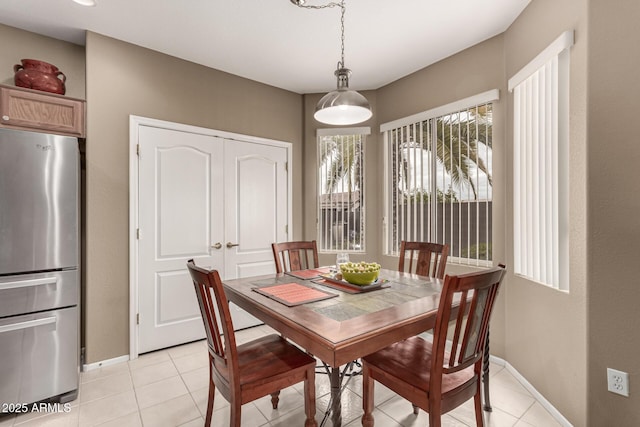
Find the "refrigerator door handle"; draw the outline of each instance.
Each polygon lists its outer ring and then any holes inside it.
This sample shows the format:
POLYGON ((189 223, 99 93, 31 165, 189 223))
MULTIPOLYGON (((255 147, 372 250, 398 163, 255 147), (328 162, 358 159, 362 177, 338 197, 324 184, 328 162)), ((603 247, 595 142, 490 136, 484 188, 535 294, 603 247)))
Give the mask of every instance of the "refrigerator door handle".
POLYGON ((51 284, 56 285, 58 280, 57 277, 44 277, 46 278, 41 278, 24 280, 8 282, 0 283, 0 290, 4 290, 20 288, 38 286, 47 285, 51 284))
POLYGON ((13 331, 25 329, 32 328, 49 324, 53 324, 57 323, 57 317, 53 316, 49 317, 33 320, 21 322, 0 326, 0 333, 10 332, 13 331))

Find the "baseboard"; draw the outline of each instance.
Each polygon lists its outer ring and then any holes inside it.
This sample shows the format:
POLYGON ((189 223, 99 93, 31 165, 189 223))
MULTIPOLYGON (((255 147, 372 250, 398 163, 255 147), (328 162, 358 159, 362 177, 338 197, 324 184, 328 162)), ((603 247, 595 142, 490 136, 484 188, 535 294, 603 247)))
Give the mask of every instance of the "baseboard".
POLYGON ((89 364, 82 364, 82 371, 85 372, 98 369, 103 367, 129 361, 129 355, 125 355, 110 359, 102 361, 89 364))
POLYGON ((495 356, 491 355, 489 359, 491 362, 504 367, 538 402, 542 406, 551 414, 556 421, 564 427, 573 427, 573 425, 540 393, 536 390, 534 386, 511 365, 505 360, 495 356))

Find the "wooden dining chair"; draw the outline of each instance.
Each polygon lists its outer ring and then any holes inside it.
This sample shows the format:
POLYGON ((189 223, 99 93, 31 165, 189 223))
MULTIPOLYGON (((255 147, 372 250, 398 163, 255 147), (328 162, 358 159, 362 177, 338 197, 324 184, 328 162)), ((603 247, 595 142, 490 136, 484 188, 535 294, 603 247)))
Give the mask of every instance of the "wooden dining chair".
POLYGON ((209 364, 209 392, 205 426, 211 426, 216 386, 222 395, 230 404, 230 426, 237 427, 241 426, 241 405, 271 394, 272 409, 277 409, 280 390, 304 380, 305 411, 306 415, 305 427, 316 427, 315 412, 315 359, 288 342, 278 335, 272 334, 241 345, 236 345, 235 335, 228 302, 218 272, 197 267, 193 260, 189 260, 187 266, 193 281, 202 315, 208 342, 209 364))
POLYGON ((273 243, 272 247, 276 269, 276 273, 295 271, 319 267, 318 253, 317 249, 316 240, 311 241, 297 241, 291 242, 273 243))
POLYGON ((378 381, 415 405, 429 413, 429 427, 441 426, 441 415, 459 406, 473 396, 477 426, 484 426, 480 387, 485 340, 493 307, 505 270, 499 267, 484 272, 455 276, 446 276, 439 304, 432 343, 416 336, 392 345, 362 358, 363 364, 363 409, 362 426, 371 427, 375 424, 372 414, 374 406, 374 381, 378 381), (448 335, 450 335, 451 350, 446 350, 448 335), (453 320, 453 328, 449 327, 449 320, 453 320))
POLYGON ((444 278, 449 249, 448 244, 441 244, 426 242, 401 241, 398 271, 405 272, 405 265, 408 257, 408 264, 406 272, 408 272, 424 276, 434 277, 440 279, 444 278))

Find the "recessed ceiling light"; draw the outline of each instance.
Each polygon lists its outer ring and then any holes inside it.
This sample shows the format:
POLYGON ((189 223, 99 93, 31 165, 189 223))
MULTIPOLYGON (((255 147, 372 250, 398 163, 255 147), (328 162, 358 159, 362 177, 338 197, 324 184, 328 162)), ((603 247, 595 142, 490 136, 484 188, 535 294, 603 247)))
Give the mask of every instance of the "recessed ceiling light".
POLYGON ((95 0, 72 0, 75 2, 83 6, 96 6, 96 4, 97 4, 95 0))

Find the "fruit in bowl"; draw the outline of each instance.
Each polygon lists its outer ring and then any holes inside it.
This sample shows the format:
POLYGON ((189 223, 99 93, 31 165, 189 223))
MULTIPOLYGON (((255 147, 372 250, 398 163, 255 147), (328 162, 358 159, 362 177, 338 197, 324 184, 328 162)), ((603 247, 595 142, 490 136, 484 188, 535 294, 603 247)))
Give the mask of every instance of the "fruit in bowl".
POLYGON ((359 285, 369 285, 377 280, 381 266, 375 262, 369 263, 363 261, 358 263, 348 262, 340 265, 340 269, 342 274, 343 279, 352 284, 359 285))

